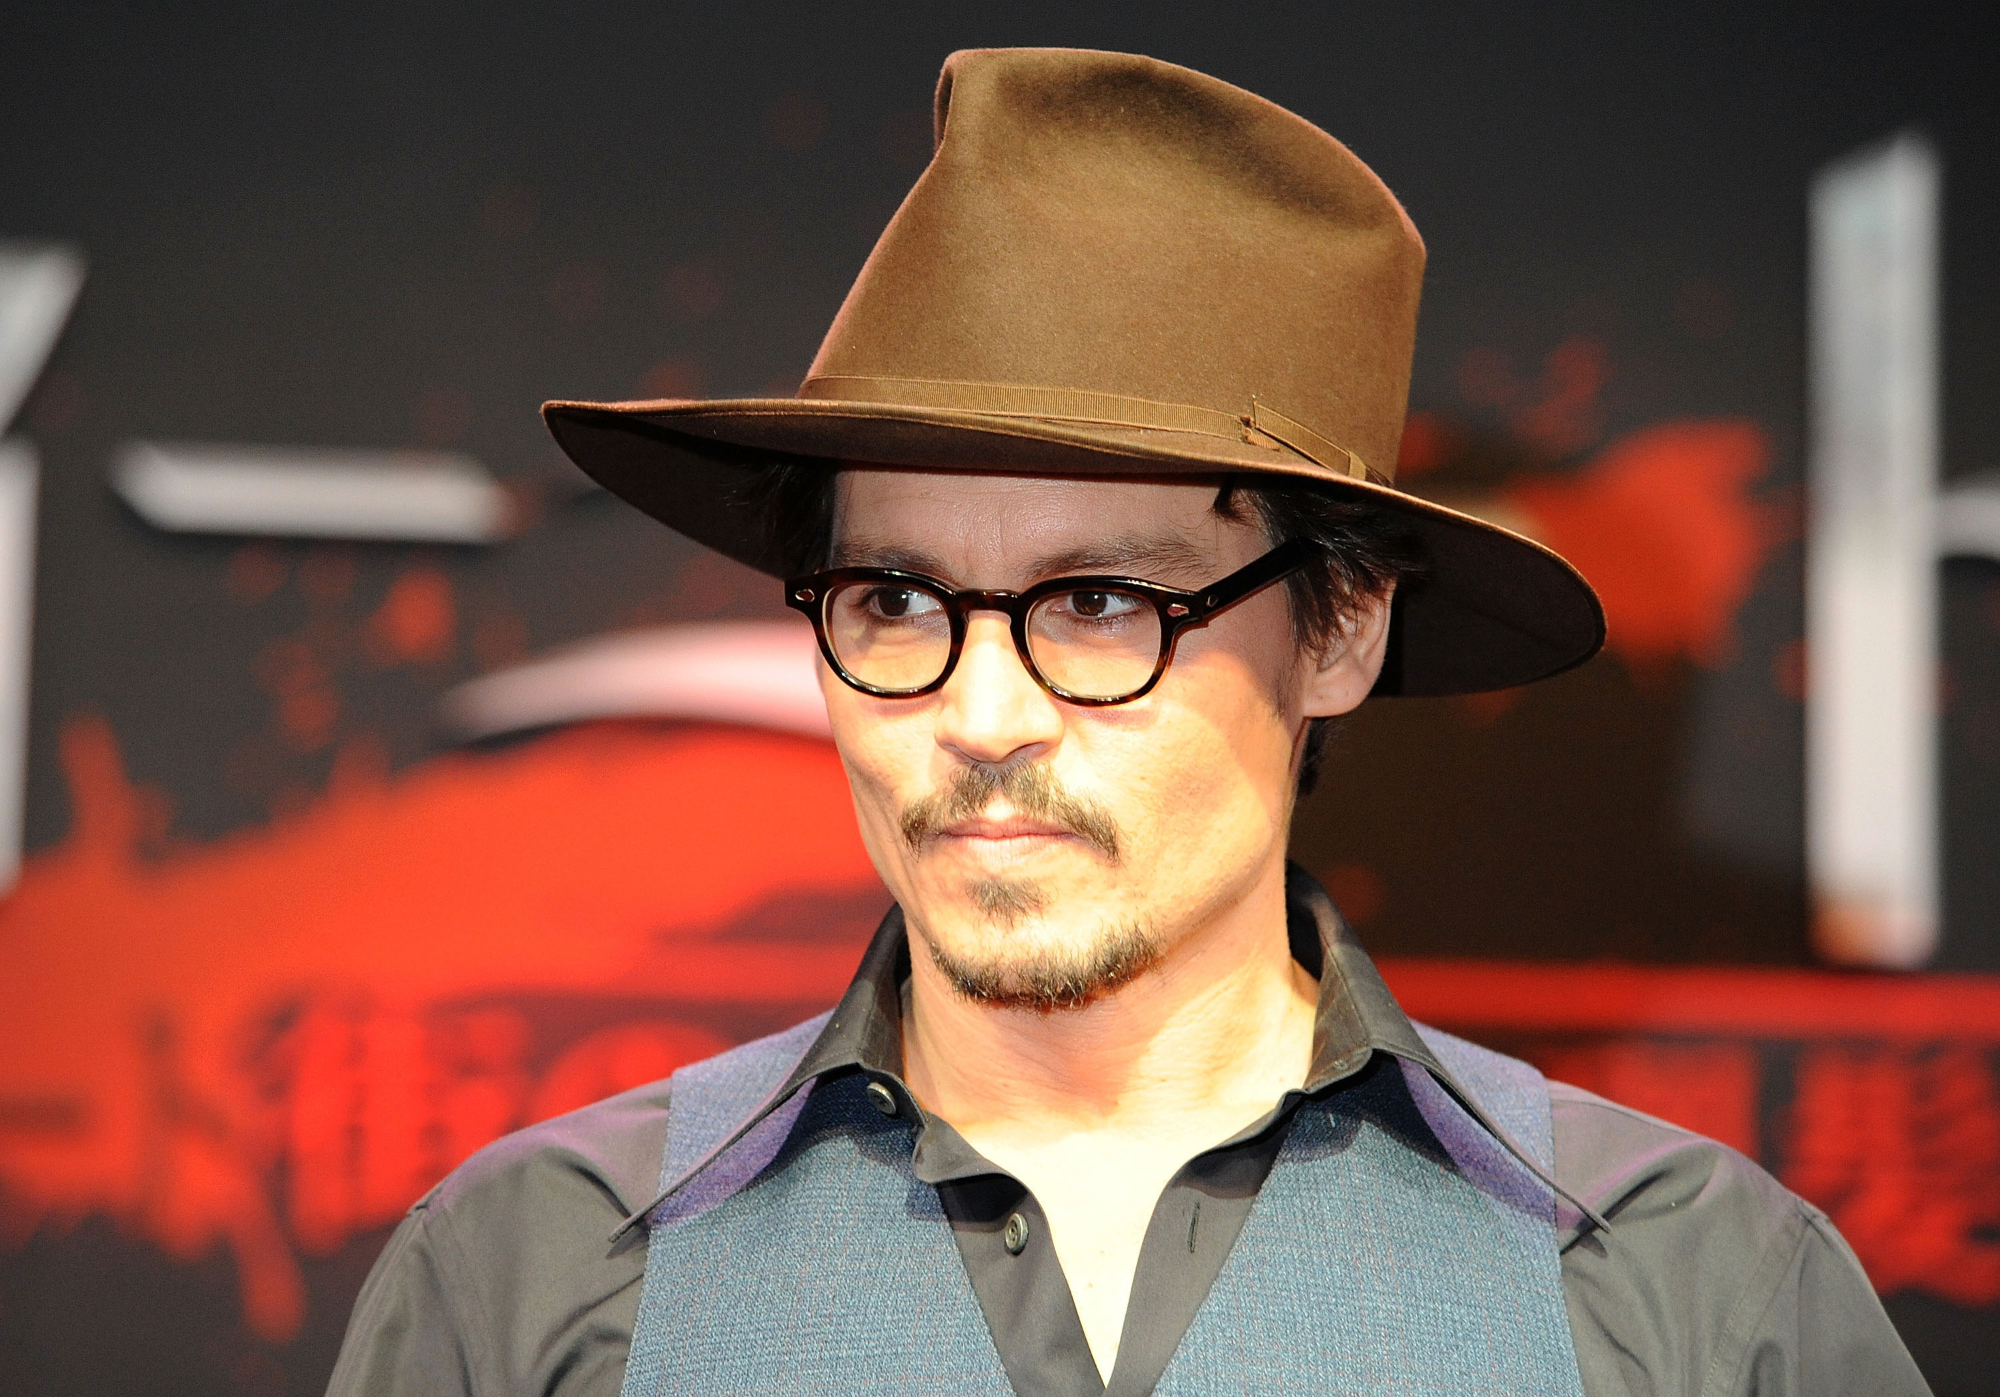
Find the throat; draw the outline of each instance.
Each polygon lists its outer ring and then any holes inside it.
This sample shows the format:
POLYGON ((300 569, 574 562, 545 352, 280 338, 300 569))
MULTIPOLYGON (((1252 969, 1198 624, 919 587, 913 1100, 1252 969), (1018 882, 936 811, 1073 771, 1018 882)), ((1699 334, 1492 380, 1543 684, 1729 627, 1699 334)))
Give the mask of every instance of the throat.
MULTIPOLYGON (((1173 1140, 1123 1138, 1101 1132, 1079 1132, 1030 1148, 968 1145, 1018 1183, 977 1227, 960 1236, 969 1267, 989 1317, 1000 1316, 996 1332, 1014 1315, 1036 1314, 1046 1326, 1067 1327, 1062 1301, 1068 1299, 1097 1375, 1107 1386, 1122 1361, 1134 1369, 1127 1379, 1155 1380, 1222 1267, 1282 1139, 1282 1125, 1272 1119, 1275 1100, 1251 1120, 1206 1114, 1187 1121, 1173 1140), (1146 1309, 1139 1350, 1123 1355, 1133 1305, 1146 1309), (993 1247, 1018 1211, 1020 1254, 1004 1255, 993 1247)), ((1046 1351, 1051 1339, 1046 1335, 1010 1336, 1031 1351, 1046 1351)), ((947 1209, 960 1216, 946 1184, 947 1209)))

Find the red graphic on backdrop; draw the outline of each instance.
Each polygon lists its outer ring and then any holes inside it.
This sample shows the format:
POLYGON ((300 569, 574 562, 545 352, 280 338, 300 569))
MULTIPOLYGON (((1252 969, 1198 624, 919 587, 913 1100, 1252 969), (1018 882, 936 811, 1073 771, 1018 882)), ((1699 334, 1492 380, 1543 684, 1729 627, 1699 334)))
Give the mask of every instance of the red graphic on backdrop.
POLYGON ((1758 1094, 1760 1067, 1754 1046, 1738 1041, 1613 1040, 1566 1045, 1534 1053, 1535 1065, 1549 1077, 1575 1085, 1646 1113, 1668 1119, 1755 1158, 1760 1153, 1758 1135, 1758 1094))
POLYGON ((1828 1043, 1806 1049, 1797 1068, 1789 1157, 1781 1176, 1788 1186, 1823 1205, 1884 1291, 1920 1285, 1962 1305, 1981 1306, 2000 1301, 2000 1096, 1988 1061, 1978 1052, 1962 1047, 1923 1051, 1828 1043))
POLYGON ((1630 662, 1648 666, 1680 656, 1712 668, 1730 658, 1735 615, 1752 590, 1759 569, 1784 532, 1782 511, 1748 494, 1766 470, 1770 451, 1762 430, 1745 420, 1667 422, 1625 436, 1602 451, 1574 476, 1522 481, 1504 491, 1505 501, 1532 519, 1537 536, 1576 565, 1596 588, 1607 612, 1609 646, 1630 662))
POLYGON ((856 836, 845 777, 827 743, 726 729, 613 725, 574 730, 500 755, 441 758, 388 785, 342 784, 301 815, 149 863, 135 852, 147 799, 127 782, 110 732, 99 722, 73 724, 62 744, 76 815, 69 838, 33 859, 0 913, 0 1176, 10 1233, 104 1213, 189 1260, 223 1243, 235 1256, 251 1328, 272 1339, 295 1333, 305 1306, 295 1249, 332 1250, 357 1230, 390 1222, 449 1167, 504 1130, 658 1076, 729 1041, 719 1023, 771 1029, 828 1004, 845 984, 884 896, 856 836))

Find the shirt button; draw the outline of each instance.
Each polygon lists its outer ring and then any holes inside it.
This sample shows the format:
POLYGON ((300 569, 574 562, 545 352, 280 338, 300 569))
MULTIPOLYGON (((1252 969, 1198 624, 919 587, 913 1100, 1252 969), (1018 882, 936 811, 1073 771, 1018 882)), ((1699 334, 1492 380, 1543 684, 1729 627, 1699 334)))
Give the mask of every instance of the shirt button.
POLYGON ((871 1103, 879 1113, 886 1117, 895 1117, 899 1111, 899 1105, 894 1094, 886 1085, 879 1081, 871 1080, 864 1089, 871 1103))
POLYGON ((1003 1235, 1003 1244, 1010 1255, 1018 1255, 1023 1251, 1029 1238, 1030 1226, 1027 1218, 1021 1212, 1014 1212, 1007 1220, 1003 1235))

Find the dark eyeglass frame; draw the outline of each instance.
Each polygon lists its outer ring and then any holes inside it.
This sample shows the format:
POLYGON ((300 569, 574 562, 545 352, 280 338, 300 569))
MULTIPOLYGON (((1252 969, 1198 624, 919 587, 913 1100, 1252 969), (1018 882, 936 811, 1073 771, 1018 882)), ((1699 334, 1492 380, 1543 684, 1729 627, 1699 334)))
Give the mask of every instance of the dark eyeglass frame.
POLYGON ((1303 567, 1313 556, 1312 544, 1292 539, 1198 592, 1181 591, 1140 579, 1108 575, 1069 576, 1044 580, 1020 592, 958 589, 922 573, 884 568, 838 568, 789 579, 785 585, 785 604, 810 618, 821 652, 831 669, 853 689, 881 698, 916 698, 936 692, 948 681, 960 658, 971 612, 996 611, 1006 614, 1020 661, 1040 686, 1056 698, 1081 706, 1111 706, 1135 701, 1153 690, 1168 668, 1182 632, 1205 625, 1216 616, 1303 567), (1110 697, 1077 695, 1061 688, 1042 673, 1031 652, 1026 624, 1034 606, 1051 595, 1078 591, 1120 591, 1143 597, 1155 606, 1161 628, 1159 657, 1145 682, 1128 693, 1110 697), (950 651, 937 678, 918 689, 889 689, 870 685, 846 670, 833 649, 825 622, 826 599, 841 587, 867 583, 916 586, 938 598, 948 614, 950 651))

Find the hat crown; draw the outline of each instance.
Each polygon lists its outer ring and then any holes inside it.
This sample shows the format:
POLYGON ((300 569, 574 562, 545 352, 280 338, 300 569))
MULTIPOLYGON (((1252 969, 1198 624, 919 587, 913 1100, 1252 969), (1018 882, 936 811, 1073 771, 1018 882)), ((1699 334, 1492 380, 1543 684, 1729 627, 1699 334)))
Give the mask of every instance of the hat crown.
MULTIPOLYGON (((936 92, 936 153, 874 249, 816 356, 809 380, 911 380, 1095 393, 1247 416, 1258 403, 1352 452, 1384 479, 1392 475, 1404 415, 1424 253, 1417 231, 1386 186, 1340 142, 1288 111, 1217 79, 1144 57, 1074 50, 962 50, 948 58, 936 92)), ((837 382, 825 382, 811 396, 845 397, 837 382)))

